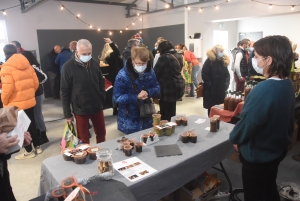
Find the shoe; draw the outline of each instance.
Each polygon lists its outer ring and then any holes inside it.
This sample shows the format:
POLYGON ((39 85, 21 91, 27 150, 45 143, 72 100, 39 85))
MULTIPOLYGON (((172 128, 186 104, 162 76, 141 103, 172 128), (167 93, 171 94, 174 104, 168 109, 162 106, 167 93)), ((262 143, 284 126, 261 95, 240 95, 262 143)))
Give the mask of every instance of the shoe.
POLYGON ((186 97, 194 97, 194 95, 189 95, 191 94, 184 96, 186 97))
POLYGON ((21 153, 15 156, 16 161, 17 160, 21 160, 33 158, 37 155, 36 154, 33 148, 32 151, 30 153, 28 152, 24 149, 23 151, 20 151, 21 153))
POLYGON ((177 99, 177 101, 182 101, 182 98, 178 98, 180 99, 177 99))
POLYGON ((296 155, 293 155, 292 158, 297 161, 300 162, 300 154, 296 155))
POLYGON ((43 151, 41 147, 42 146, 38 146, 34 149, 36 149, 36 153, 39 154, 41 154, 43 151))
POLYGON ((41 133, 40 131, 40 137, 39 142, 40 140, 40 145, 42 145, 49 142, 49 140, 46 134, 46 131, 42 131, 41 133))

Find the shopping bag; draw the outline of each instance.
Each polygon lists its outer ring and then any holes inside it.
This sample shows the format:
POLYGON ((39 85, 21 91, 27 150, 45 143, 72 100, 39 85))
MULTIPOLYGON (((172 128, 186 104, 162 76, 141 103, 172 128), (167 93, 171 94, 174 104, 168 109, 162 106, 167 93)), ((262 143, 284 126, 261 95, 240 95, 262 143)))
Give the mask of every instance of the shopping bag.
POLYGON ((17 124, 18 108, 14 106, 8 106, 8 107, 0 109, 0 133, 8 133, 12 131, 16 126, 17 124))
POLYGON ((199 83, 198 87, 196 89, 197 94, 197 98, 202 97, 203 97, 203 86, 204 86, 202 82, 200 83, 199 83))
POLYGON ((63 134, 61 142, 61 149, 68 148, 74 148, 79 144, 81 143, 80 140, 79 140, 73 123, 70 124, 66 123, 65 125, 63 134))

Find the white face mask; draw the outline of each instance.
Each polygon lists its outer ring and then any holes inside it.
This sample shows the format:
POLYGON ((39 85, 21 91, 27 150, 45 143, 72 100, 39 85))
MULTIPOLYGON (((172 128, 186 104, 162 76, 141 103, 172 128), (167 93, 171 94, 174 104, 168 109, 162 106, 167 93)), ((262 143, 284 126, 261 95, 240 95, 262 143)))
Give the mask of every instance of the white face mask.
POLYGON ((255 71, 258 73, 263 75, 263 69, 267 66, 269 65, 267 65, 261 68, 258 66, 258 61, 261 61, 254 58, 252 58, 252 65, 255 71))
POLYGON ((148 65, 139 66, 135 65, 137 66, 134 66, 134 68, 138 73, 142 73, 146 70, 147 66, 148 65))
POLYGON ((86 55, 88 56, 82 55, 80 55, 80 59, 83 63, 87 63, 92 57, 91 55, 86 55))

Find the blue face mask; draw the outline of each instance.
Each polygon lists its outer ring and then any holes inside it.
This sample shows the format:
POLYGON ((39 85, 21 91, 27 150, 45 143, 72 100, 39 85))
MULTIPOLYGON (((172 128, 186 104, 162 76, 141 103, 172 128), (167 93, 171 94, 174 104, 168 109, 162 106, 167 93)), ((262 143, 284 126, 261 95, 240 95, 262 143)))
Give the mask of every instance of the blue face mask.
POLYGON ((220 52, 217 53, 217 58, 220 58, 218 59, 223 58, 224 54, 220 52))
POLYGON ((159 47, 154 47, 155 50, 159 49, 157 48, 159 47))

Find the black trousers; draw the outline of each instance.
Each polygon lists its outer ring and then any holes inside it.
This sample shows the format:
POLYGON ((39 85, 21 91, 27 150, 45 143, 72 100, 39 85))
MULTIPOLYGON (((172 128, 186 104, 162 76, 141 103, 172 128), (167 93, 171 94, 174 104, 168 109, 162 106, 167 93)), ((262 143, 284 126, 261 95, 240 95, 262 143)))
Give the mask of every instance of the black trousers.
POLYGON ((60 73, 56 73, 49 71, 48 70, 48 74, 50 83, 50 87, 51 93, 53 98, 59 98, 60 84, 60 73))
POLYGON ((165 101, 164 102, 161 98, 159 102, 161 118, 162 120, 166 120, 170 121, 172 117, 176 115, 176 101, 169 102, 165 101))
POLYGON ((270 162, 266 163, 256 164, 258 163, 250 163, 243 158, 242 154, 240 154, 240 159, 242 163, 242 174, 244 193, 244 201, 280 201, 280 197, 277 188, 276 179, 277 177, 278 167, 281 161, 283 160, 287 153, 287 149, 280 157, 270 162))
MULTIPOLYGON (((34 115, 34 111, 33 107, 25 110, 24 111, 28 117, 31 121, 30 125, 29 126, 28 131, 30 134, 32 138, 32 142, 34 146, 35 147, 40 146, 40 134, 37 129, 36 127, 34 115)), ((29 145, 25 147, 25 149, 27 152, 31 152, 32 151, 32 147, 33 146, 29 145)))
POLYGON ((2 162, 3 168, 2 166, 3 174, 4 175, 0 175, 0 200, 7 201, 16 201, 15 197, 14 196, 10 182, 10 179, 7 164, 7 160, 4 158, 7 156, 0 154, 2 155, 0 161, 1 164, 2 162))

